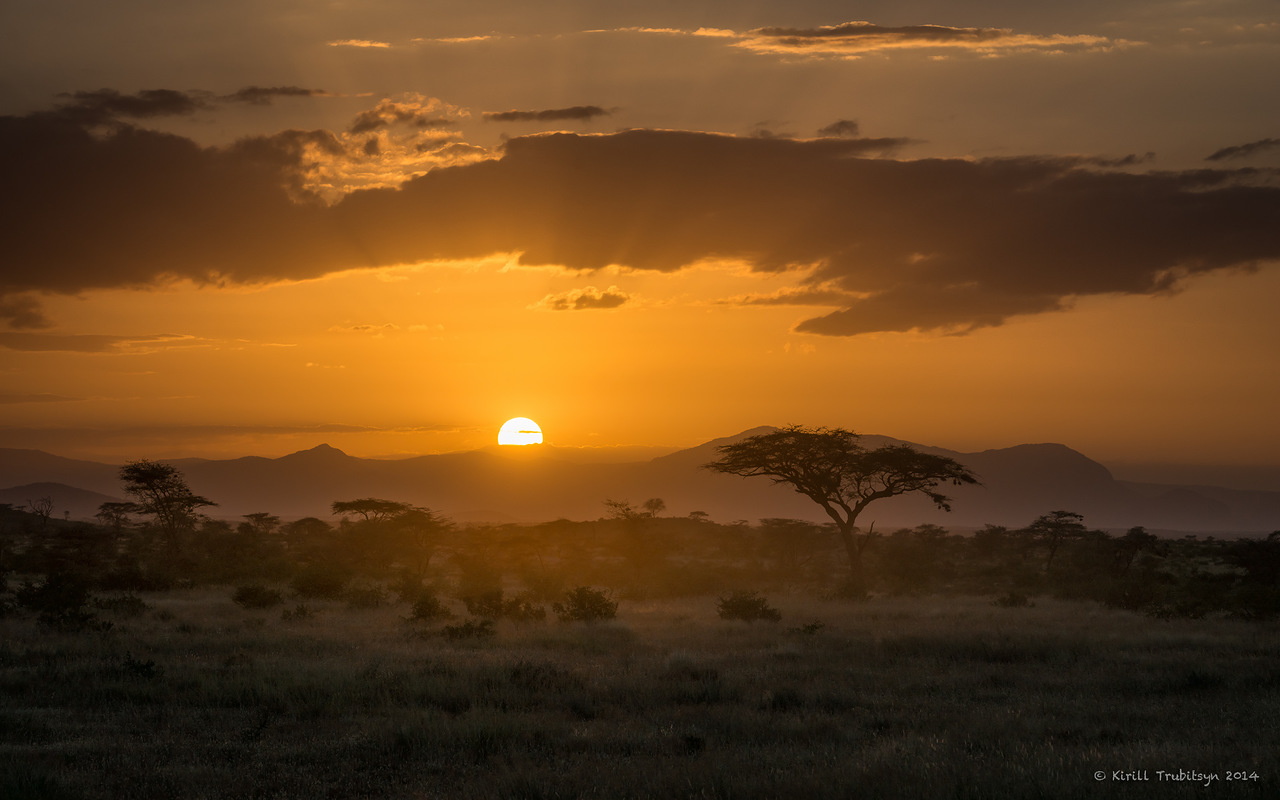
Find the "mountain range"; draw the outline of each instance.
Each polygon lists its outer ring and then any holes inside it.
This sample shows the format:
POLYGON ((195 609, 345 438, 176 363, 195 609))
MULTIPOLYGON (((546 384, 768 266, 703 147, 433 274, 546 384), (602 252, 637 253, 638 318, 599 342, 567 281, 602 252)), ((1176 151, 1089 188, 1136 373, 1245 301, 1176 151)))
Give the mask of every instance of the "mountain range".
MULTIPOLYGON (((762 427, 647 460, 616 462, 585 459, 578 450, 551 446, 499 447, 390 460, 357 458, 325 444, 278 458, 248 457, 227 460, 181 459, 169 461, 182 472, 193 491, 217 502, 210 515, 231 520, 261 510, 289 519, 310 516, 328 518, 332 501, 376 496, 429 507, 461 522, 540 522, 559 518, 596 519, 604 514, 603 500, 627 500, 638 506, 651 497, 663 498, 669 516, 702 511, 720 523, 776 516, 827 522, 817 505, 784 485, 774 485, 767 479, 721 475, 699 467, 716 458, 718 446, 773 429, 762 427)), ((917 449, 957 459, 978 475, 981 486, 945 487, 954 511, 947 514, 919 495, 891 498, 871 505, 859 521, 864 527, 874 521, 879 530, 929 523, 968 529, 990 523, 1018 527, 1059 508, 1081 513, 1090 527, 1120 529, 1141 525, 1153 530, 1233 533, 1280 530, 1280 492, 1116 480, 1105 466, 1061 444, 1033 444, 967 453, 914 444, 917 449)), ((117 465, 63 458, 36 450, 0 449, 0 488, 0 501, 20 505, 43 496, 54 499, 54 517, 91 518, 100 501, 123 498, 117 465)), ((864 447, 910 443, 882 436, 863 436, 864 447)))

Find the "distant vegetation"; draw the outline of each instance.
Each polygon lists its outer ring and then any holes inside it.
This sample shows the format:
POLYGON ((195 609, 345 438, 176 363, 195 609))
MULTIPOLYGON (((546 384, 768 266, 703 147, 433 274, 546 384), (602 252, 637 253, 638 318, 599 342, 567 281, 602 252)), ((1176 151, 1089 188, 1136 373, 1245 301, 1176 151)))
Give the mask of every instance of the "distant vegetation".
POLYGON ((353 605, 374 607, 392 599, 412 605, 426 588, 467 601, 477 617, 536 619, 574 587, 604 587, 623 600, 746 592, 783 591, 847 597, 938 594, 1071 599, 1168 618, 1221 615, 1260 621, 1280 616, 1280 532, 1261 539, 1158 538, 1139 527, 1119 535, 1089 528, 1080 514, 1052 509, 1020 529, 992 525, 962 536, 932 524, 882 533, 834 523, 824 526, 787 518, 719 524, 696 512, 686 517, 662 517, 665 506, 657 497, 636 506, 625 500, 602 500, 602 519, 587 521, 556 520, 534 525, 456 526, 437 511, 373 497, 333 502, 334 519, 307 518, 285 521, 266 511, 250 514, 236 525, 197 513, 214 501, 191 494, 175 469, 138 461, 121 470, 127 491, 141 502, 105 504, 98 523, 64 521, 33 511, 0 506, 0 572, 11 576, 0 588, 0 608, 32 611, 59 628, 74 625, 93 592, 150 592, 204 585, 240 586, 236 601, 247 607, 268 607, 288 599, 344 599, 353 605), (849 583, 850 541, 856 541, 857 584, 849 583), (50 610, 53 596, 65 597, 61 610, 50 610))

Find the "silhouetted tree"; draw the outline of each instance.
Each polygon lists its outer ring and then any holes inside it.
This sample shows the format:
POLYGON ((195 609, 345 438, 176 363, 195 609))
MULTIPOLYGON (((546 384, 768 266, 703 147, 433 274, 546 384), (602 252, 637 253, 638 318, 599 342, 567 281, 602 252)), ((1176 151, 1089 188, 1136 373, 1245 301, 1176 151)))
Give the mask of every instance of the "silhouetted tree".
POLYGON ((923 453, 907 445, 887 445, 870 451, 859 444, 860 435, 841 428, 810 428, 791 426, 764 434, 759 434, 718 448, 720 458, 703 466, 713 471, 745 477, 764 476, 789 485, 818 504, 835 523, 838 536, 845 548, 853 578, 861 578, 862 553, 872 536, 860 532, 856 526, 858 516, 872 501, 915 492, 926 494, 940 509, 950 511, 949 498, 935 490, 942 484, 975 484, 977 480, 967 467, 947 457, 923 453))
POLYGON ((1129 571, 1137 555, 1142 551, 1154 549, 1159 539, 1154 535, 1149 533, 1141 525, 1128 529, 1125 535, 1115 542, 1113 569, 1121 577, 1125 576, 1129 571))
POLYGON ((243 515, 247 522, 241 525, 247 525, 251 533, 259 537, 263 537, 268 536, 276 530, 280 523, 280 517, 264 512, 250 513, 252 514, 243 515))
POLYGON ((139 506, 131 502, 116 502, 108 501, 100 505, 95 517, 102 525, 110 529, 117 537, 129 522, 131 516, 140 512, 139 506))
POLYGON ((350 501, 335 501, 331 507, 332 513, 336 515, 359 514, 366 521, 374 521, 385 520, 403 513, 411 508, 410 504, 373 498, 363 498, 350 501))
POLYGON ((1072 512, 1059 510, 1039 517, 1028 526, 1027 533, 1048 547, 1049 553, 1045 568, 1047 572, 1051 568, 1054 558, 1062 543, 1066 540, 1083 536, 1086 532, 1086 528, 1082 523, 1083 515, 1072 512))
POLYGON ((44 496, 33 501, 28 498, 27 506, 36 517, 38 521, 38 528, 42 531, 47 528, 48 522, 54 507, 54 501, 52 497, 48 496, 44 496))
POLYGON ((178 469, 170 465, 144 459, 127 463, 120 471, 120 477, 124 484, 125 493, 137 499, 138 513, 151 516, 164 535, 170 546, 176 546, 177 538, 180 533, 192 529, 201 515, 197 513, 200 508, 214 506, 215 502, 193 493, 178 469))

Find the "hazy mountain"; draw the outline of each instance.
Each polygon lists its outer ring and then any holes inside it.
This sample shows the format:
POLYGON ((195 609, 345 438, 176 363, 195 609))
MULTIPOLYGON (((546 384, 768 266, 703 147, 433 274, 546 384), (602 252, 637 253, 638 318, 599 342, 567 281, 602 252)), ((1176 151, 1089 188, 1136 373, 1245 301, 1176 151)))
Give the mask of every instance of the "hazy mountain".
POLYGON ((122 498, 54 482, 40 482, 0 490, 0 503, 10 504, 17 508, 30 505, 44 498, 49 498, 53 504, 50 517, 60 519, 68 516, 72 519, 92 519, 103 502, 121 502, 122 498))
MULTIPOLYGON (((278 458, 247 457, 229 460, 184 459, 172 462, 184 472, 193 490, 220 503, 211 513, 228 519, 263 510, 289 518, 312 515, 326 518, 332 501, 376 496, 428 506, 461 521, 530 522, 559 518, 594 519, 603 515, 603 499, 628 500, 637 505, 654 496, 666 500, 667 514, 684 515, 697 509, 722 522, 765 517, 791 517, 825 521, 820 508, 784 485, 773 485, 768 479, 727 476, 699 468, 716 457, 718 446, 771 428, 759 428, 647 460, 618 463, 593 461, 575 449, 546 446, 484 449, 393 460, 356 458, 326 444, 278 458)), ((1106 467, 1061 444, 1028 444, 973 453, 962 453, 921 445, 913 446, 962 461, 980 477, 981 486, 949 487, 954 513, 940 512, 922 497, 893 498, 871 505, 859 522, 886 529, 929 522, 956 527, 976 527, 988 523, 1022 527, 1040 514, 1062 509, 1083 513, 1089 526, 1121 529, 1140 524, 1152 529, 1235 532, 1280 529, 1280 492, 1250 491, 1210 487, 1117 481, 1106 467)), ((118 467, 60 458, 36 451, 0 450, 0 484, 51 481, 119 495, 118 467)), ((864 436, 868 448, 901 441, 884 436, 864 436)))

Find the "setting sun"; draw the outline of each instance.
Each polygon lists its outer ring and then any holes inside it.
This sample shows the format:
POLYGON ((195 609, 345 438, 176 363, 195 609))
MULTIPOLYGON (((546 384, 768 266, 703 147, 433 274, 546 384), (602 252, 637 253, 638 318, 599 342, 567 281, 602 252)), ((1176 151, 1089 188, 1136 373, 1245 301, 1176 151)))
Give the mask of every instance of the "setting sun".
POLYGON ((509 420, 503 424, 498 434, 498 444, 503 445, 520 445, 541 444, 543 440, 542 432, 538 425, 533 420, 523 417, 517 417, 509 420))

